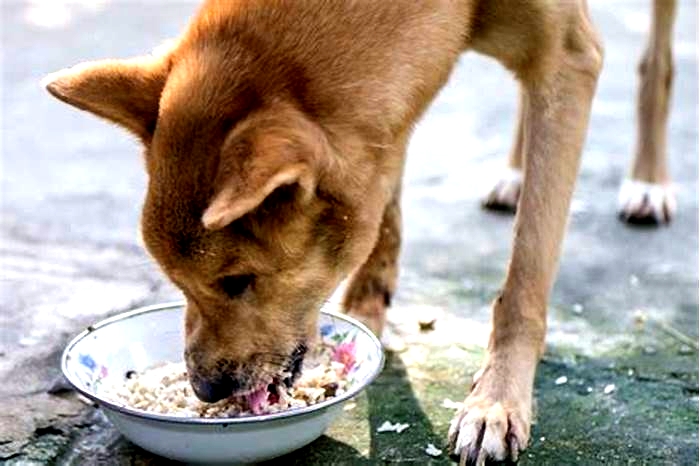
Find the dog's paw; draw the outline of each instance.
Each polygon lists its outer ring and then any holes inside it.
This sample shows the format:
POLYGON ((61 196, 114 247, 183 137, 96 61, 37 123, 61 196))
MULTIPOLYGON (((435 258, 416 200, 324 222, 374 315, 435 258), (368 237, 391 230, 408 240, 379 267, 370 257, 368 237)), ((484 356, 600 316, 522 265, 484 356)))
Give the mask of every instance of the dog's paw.
POLYGON ((363 289, 364 293, 353 292, 352 287, 346 295, 343 306, 347 315, 356 319, 368 327, 377 337, 381 337, 386 321, 386 315, 387 309, 390 303, 390 295, 388 291, 379 292, 375 290, 370 291, 363 289))
POLYGON ((509 384, 508 378, 481 372, 476 375, 472 392, 466 399, 462 407, 450 424, 448 439, 449 452, 452 459, 466 465, 484 465, 488 461, 501 461, 505 460, 516 461, 519 455, 528 445, 531 413, 529 396, 521 397, 506 388, 509 384))
POLYGON ((636 180, 624 179, 620 189, 618 199, 618 210, 621 220, 634 224, 666 224, 670 222, 676 212, 676 201, 672 186, 650 183, 636 180))
POLYGON ((489 193, 482 201, 482 206, 487 209, 502 211, 515 212, 520 194, 523 178, 522 171, 518 169, 506 168, 503 173, 489 193))

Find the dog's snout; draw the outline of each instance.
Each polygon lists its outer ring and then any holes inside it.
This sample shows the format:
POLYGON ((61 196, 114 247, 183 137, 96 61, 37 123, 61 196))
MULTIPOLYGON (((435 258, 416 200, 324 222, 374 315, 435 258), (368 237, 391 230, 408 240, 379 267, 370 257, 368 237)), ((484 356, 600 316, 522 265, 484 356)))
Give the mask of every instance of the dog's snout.
POLYGON ((212 364, 207 364, 202 352, 196 351, 185 351, 185 358, 187 365, 190 382, 195 393, 198 398, 203 401, 212 403, 236 394, 239 391, 246 388, 246 378, 237 372, 237 365, 225 360, 219 360, 212 364))
POLYGON ((197 397, 202 401, 212 403, 226 398, 230 396, 240 389, 241 385, 240 381, 235 378, 228 376, 220 376, 213 378, 202 378, 195 375, 190 377, 193 389, 197 397))
POLYGON ((189 374, 190 382, 197 397, 203 401, 212 403, 229 397, 237 394, 242 391, 250 388, 250 381, 247 376, 236 371, 228 372, 224 370, 222 371, 209 372, 194 370, 189 370, 189 374))

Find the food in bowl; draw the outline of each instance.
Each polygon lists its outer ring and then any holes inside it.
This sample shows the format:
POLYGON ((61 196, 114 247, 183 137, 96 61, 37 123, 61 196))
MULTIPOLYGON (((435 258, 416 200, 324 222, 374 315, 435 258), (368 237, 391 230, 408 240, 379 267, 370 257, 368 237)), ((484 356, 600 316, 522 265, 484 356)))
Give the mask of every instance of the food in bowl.
POLYGON ((266 386, 245 395, 231 397, 214 403, 204 403, 197 398, 189 382, 184 362, 171 362, 160 364, 140 372, 130 371, 124 383, 104 385, 101 389, 103 395, 117 403, 148 412, 187 417, 224 418, 276 413, 286 410, 314 405, 345 393, 348 386, 348 375, 356 363, 355 341, 335 344, 321 343, 306 362, 307 368, 302 371, 300 376, 292 383, 290 374, 280 384, 273 380, 266 386))

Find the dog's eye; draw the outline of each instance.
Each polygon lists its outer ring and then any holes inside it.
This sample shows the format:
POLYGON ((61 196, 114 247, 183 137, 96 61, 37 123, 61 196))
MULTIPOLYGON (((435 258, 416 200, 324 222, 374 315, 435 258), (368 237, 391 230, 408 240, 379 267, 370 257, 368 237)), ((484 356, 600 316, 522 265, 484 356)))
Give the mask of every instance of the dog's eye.
POLYGON ((236 298, 242 294, 254 284, 255 276, 251 274, 247 274, 245 275, 232 275, 223 277, 219 280, 219 284, 222 290, 227 294, 229 298, 236 298))

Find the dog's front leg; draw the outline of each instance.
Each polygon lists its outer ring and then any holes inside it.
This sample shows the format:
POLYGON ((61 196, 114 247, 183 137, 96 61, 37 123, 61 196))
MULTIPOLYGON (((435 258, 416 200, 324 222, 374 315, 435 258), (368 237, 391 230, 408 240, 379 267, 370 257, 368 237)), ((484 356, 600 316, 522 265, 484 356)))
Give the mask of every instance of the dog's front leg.
POLYGON ((396 287, 398 271, 398 262, 401 240, 400 188, 397 188, 390 201, 385 208, 377 240, 372 252, 366 261, 351 278, 344 297, 343 307, 346 312, 364 323, 380 338, 386 319, 386 311, 389 306, 396 287))
POLYGON ((563 38, 559 48, 543 52, 550 53, 539 69, 519 74, 525 92, 527 125, 524 136, 525 170, 522 193, 515 222, 513 250, 503 291, 493 304, 492 331, 484 364, 474 379, 471 392, 449 428, 450 452, 459 457, 462 464, 482 464, 487 460, 515 459, 528 443, 532 413, 532 393, 536 367, 544 347, 548 297, 556 271, 560 246, 562 240, 598 75, 602 64, 602 52, 585 16, 580 15, 563 38))

